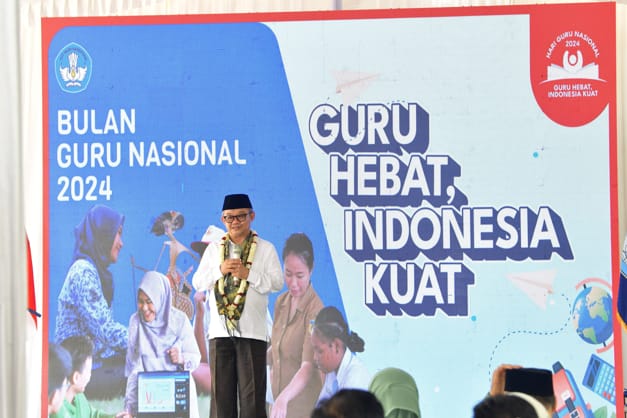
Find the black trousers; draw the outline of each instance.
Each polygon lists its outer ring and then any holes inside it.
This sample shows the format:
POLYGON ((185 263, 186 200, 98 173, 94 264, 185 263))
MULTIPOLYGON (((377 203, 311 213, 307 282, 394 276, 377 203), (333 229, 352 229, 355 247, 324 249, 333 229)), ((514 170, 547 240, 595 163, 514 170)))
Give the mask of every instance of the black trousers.
POLYGON ((266 388, 267 384, 266 367, 266 355, 267 345, 265 341, 243 338, 227 337, 209 339, 209 351, 211 375, 212 380, 210 414, 210 418, 238 418, 238 402, 239 404, 239 418, 267 418, 266 411, 266 388))

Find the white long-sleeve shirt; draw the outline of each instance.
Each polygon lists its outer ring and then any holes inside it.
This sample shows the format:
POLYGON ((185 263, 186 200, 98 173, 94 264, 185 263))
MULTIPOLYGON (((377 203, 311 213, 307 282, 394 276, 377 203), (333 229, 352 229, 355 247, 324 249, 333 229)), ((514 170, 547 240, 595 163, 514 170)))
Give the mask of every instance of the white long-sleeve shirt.
POLYGON ((358 389, 367 390, 371 379, 369 372, 363 363, 347 348, 346 349, 337 372, 326 373, 325 380, 317 403, 332 396, 341 389, 358 389))
MULTIPOLYGON (((269 293, 280 291, 284 284, 282 271, 277 252, 273 244, 257 236, 257 247, 248 276, 249 285, 243 310, 237 329, 233 335, 237 337, 255 339, 265 341, 269 339, 266 323, 269 293)), ((225 324, 224 317, 218 314, 214 288, 216 283, 222 276, 220 269, 221 256, 220 251, 220 243, 211 242, 207 247, 196 271, 192 278, 192 284, 196 290, 208 290, 207 297, 209 301, 210 312, 209 335, 210 339, 230 336, 225 324)))

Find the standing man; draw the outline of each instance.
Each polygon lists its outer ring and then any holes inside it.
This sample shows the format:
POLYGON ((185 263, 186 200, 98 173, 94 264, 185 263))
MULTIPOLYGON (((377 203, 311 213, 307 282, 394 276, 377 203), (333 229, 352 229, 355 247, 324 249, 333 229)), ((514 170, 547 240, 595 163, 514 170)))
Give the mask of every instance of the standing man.
POLYGON ((269 293, 279 291, 283 286, 283 277, 278 256, 274 245, 260 238, 250 227, 255 216, 249 196, 242 194, 225 195, 222 211, 222 220, 228 232, 218 242, 209 243, 192 280, 197 291, 208 290, 208 298, 210 302, 209 355, 212 382, 210 418, 238 418, 238 404, 241 418, 266 418, 266 356, 268 336, 266 321, 269 293))

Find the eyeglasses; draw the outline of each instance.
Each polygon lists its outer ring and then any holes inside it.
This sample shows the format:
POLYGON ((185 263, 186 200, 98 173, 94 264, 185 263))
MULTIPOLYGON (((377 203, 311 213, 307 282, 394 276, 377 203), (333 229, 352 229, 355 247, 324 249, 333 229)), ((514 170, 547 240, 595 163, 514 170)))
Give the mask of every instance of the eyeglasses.
POLYGON ((223 219, 227 224, 231 224, 236 218, 238 222, 244 222, 246 219, 252 212, 248 212, 246 213, 234 215, 225 215, 224 214, 223 219))

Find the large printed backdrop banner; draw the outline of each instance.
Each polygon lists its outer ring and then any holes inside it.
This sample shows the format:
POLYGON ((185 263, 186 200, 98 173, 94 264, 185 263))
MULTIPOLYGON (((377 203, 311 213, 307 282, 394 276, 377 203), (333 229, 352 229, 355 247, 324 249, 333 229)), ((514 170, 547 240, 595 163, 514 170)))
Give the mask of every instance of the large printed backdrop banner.
MULTIPOLYGON (((352 329, 365 340, 365 352, 356 354, 372 375, 390 365, 408 371, 418 383, 422 416, 470 416, 472 406, 488 392, 492 371, 503 362, 555 370, 559 417, 575 406, 588 416, 597 411, 622 411, 621 363, 612 303, 616 296, 617 210, 615 146, 615 6, 609 2, 592 4, 333 13, 61 19, 44 19, 44 233, 45 345, 60 338, 55 328, 64 305, 58 301, 75 252, 75 229, 94 205, 106 205, 124 216, 123 245, 116 262, 107 266, 113 278, 112 318, 124 326, 136 308, 136 287, 145 270, 167 271, 172 237, 184 246, 176 266, 188 282, 198 261, 191 247, 211 224, 224 229, 220 220, 223 195, 248 192, 257 214, 252 226, 280 252, 290 233, 305 232, 316 249, 312 283, 325 305, 338 306, 352 329), (163 219, 175 226, 171 235, 163 234, 163 219)), ((277 293, 271 295, 269 311, 272 318, 277 293)))

